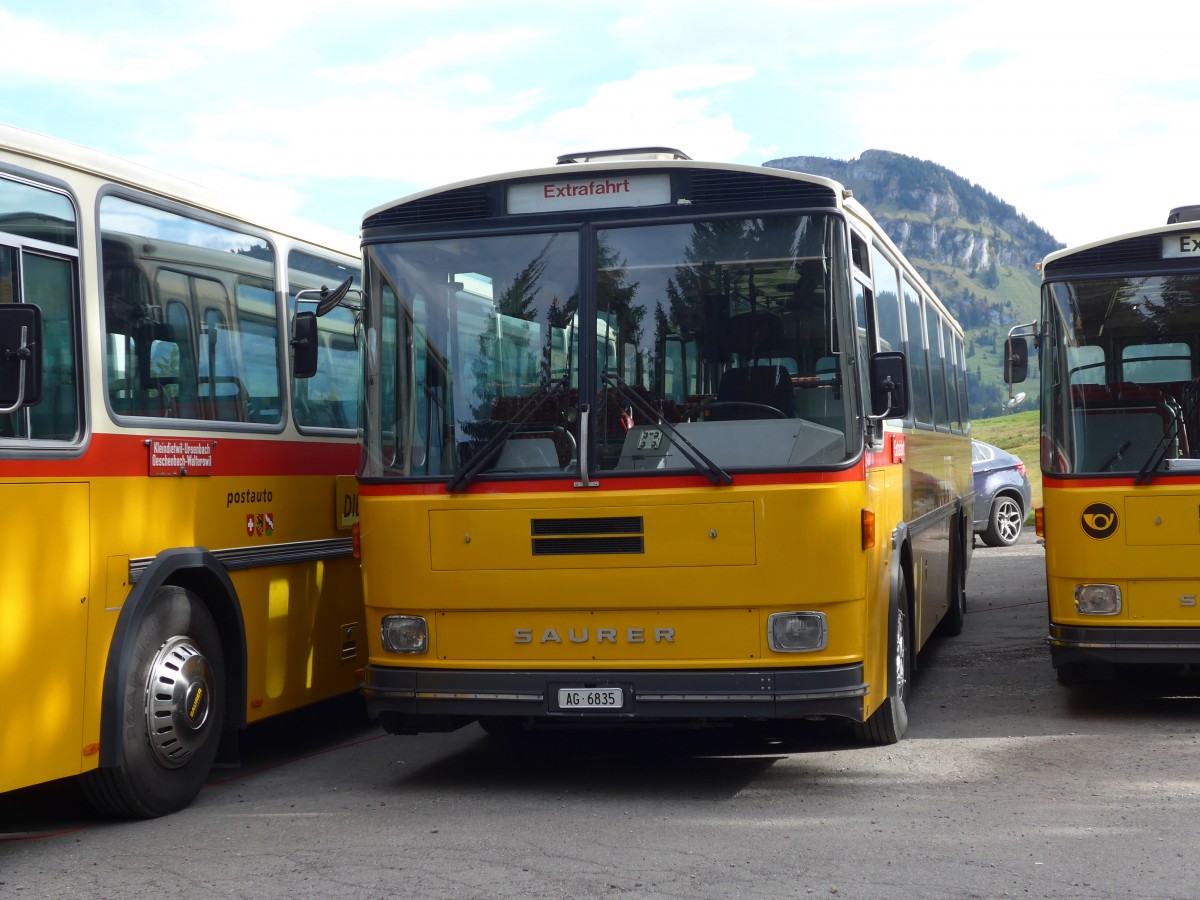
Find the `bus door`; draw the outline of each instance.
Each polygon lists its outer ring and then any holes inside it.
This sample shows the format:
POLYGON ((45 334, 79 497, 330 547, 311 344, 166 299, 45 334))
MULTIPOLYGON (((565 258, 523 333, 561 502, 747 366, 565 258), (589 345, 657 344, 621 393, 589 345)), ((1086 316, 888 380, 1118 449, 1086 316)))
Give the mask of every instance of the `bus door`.
MULTIPOLYGON (((41 395, 35 405, 18 405, 17 366, 0 367, 0 408, 19 407, 0 416, 0 784, 0 792, 80 772, 90 569, 89 484, 60 477, 52 460, 79 443, 80 437, 76 260, 39 251, 2 230, 10 226, 0 216, 0 309, 28 303, 40 309, 41 395)), ((10 198, 0 191, 0 203, 10 198)))

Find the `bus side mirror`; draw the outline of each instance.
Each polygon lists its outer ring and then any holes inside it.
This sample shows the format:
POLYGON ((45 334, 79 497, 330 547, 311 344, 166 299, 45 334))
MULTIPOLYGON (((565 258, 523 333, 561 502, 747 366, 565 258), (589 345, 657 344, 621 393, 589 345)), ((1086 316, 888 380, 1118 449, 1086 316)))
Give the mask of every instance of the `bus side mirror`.
POLYGON ((1010 337, 1005 341, 1004 350, 1004 382, 1011 385, 1025 381, 1028 373, 1028 345, 1025 337, 1010 337))
POLYGON ((8 414, 40 402, 42 390, 42 369, 43 355, 41 308, 34 304, 0 304, 0 414, 8 414))
POLYGON ((293 354, 293 374, 295 378, 310 378, 316 374, 318 367, 318 330, 317 313, 310 312, 296 312, 293 322, 293 336, 291 342, 293 354))
POLYGON ((903 418, 909 413, 909 398, 906 361, 903 353, 899 351, 879 351, 870 357, 870 381, 873 418, 903 418))

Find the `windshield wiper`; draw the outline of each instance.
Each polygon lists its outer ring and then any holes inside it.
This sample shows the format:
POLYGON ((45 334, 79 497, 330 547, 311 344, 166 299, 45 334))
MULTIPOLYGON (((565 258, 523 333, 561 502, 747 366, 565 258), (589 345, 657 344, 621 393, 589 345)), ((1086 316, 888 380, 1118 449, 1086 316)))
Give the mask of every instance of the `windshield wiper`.
POLYGON ((607 371, 601 372, 601 382, 615 389, 622 398, 669 434, 682 455, 696 469, 707 477, 714 485, 721 484, 730 485, 733 481, 732 476, 697 448, 672 424, 644 398, 632 390, 629 385, 618 376, 607 371))
POLYGON ((1165 398, 1163 406, 1171 413, 1170 421, 1164 426, 1163 434, 1139 470, 1134 480, 1135 485, 1150 484, 1156 471, 1160 468, 1173 441, 1178 438, 1181 424, 1189 415, 1194 415, 1199 395, 1193 395, 1190 399, 1185 397, 1185 408, 1181 409, 1179 405, 1170 398, 1165 398))
POLYGON ((567 389, 570 377, 569 373, 555 382, 544 381, 541 389, 526 399, 524 403, 475 453, 452 474, 446 485, 447 492, 453 493, 465 490, 478 474, 489 465, 511 435, 549 401, 567 389))

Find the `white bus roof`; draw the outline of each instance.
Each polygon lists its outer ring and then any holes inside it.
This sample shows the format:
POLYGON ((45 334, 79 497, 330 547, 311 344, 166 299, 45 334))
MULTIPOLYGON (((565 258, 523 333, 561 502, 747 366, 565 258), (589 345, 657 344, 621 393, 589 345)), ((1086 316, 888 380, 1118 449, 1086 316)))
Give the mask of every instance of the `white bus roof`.
MULTIPOLYGON (((1052 263, 1080 252, 1131 239, 1179 231, 1195 223, 1196 229, 1200 229, 1200 219, 1183 219, 1166 224, 1110 236, 1053 252, 1044 257, 1041 265, 1043 273, 1047 266, 1052 263)), ((1200 205, 1190 207, 1182 207, 1171 212, 1189 211, 1200 216, 1200 205)))
MULTIPOLYGON (((917 282, 918 287, 942 309, 946 310, 945 305, 868 211, 841 182, 826 177, 779 168, 689 159, 670 148, 637 148, 633 154, 655 158, 625 159, 619 158, 620 151, 604 151, 605 157, 592 162, 564 163, 531 169, 498 173, 432 187, 374 207, 364 214, 363 221, 399 206, 450 191, 514 179, 533 180, 540 178, 563 179, 566 172, 571 175, 614 170, 632 171, 643 169, 682 168, 729 171, 786 178, 825 186, 833 192, 838 207, 860 220, 899 258, 907 262, 906 275, 917 282)), ((961 334, 962 325, 951 315, 947 320, 954 323, 954 329, 961 334)), ((559 159, 569 159, 590 154, 565 154, 559 159)))
POLYGON ((358 256, 358 244, 351 236, 290 216, 250 209, 236 204, 229 204, 215 192, 194 183, 98 150, 5 124, 0 123, 0 152, 7 151, 89 174, 102 179, 189 204, 350 256, 358 256))
MULTIPOLYGON (((429 188, 374 207, 364 214, 364 220, 400 205, 445 192, 511 179, 563 178, 565 173, 586 173, 618 169, 625 170, 676 168, 715 169, 778 176, 823 185, 832 190, 840 202, 850 198, 850 194, 841 183, 824 177, 787 170, 746 165, 674 158, 631 159, 606 158, 590 162, 570 163, 492 174, 429 188)), ((855 203, 858 211, 863 208, 855 203)))

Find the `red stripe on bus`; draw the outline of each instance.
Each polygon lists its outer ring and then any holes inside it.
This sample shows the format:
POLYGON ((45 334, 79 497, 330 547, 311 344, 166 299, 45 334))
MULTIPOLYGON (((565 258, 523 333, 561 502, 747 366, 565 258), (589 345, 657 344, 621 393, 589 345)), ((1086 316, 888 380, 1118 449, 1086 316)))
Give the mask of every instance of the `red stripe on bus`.
MULTIPOLYGON (((1114 487, 1119 488, 1135 488, 1134 476, 1118 477, 1076 478, 1059 478, 1043 477, 1043 490, 1070 490, 1114 487)), ((1186 475, 1170 474, 1163 472, 1155 472, 1152 484, 1159 487, 1169 487, 1177 485, 1200 485, 1200 476, 1190 474, 1186 475)), ((1143 489, 1144 485, 1136 487, 1143 489)))
MULTIPOLYGON (((209 440, 214 442, 212 476, 273 475, 326 475, 353 474, 358 466, 359 454, 357 443, 253 438, 226 436, 207 438, 156 434, 153 439, 161 441, 192 441, 209 440)), ((122 477, 147 476, 149 471, 149 436, 136 434, 94 434, 81 456, 65 459, 49 459, 42 457, 23 459, 0 459, 0 479, 122 477)))
MULTIPOLYGON (((734 486, 800 485, 813 484, 846 483, 865 480, 865 467, 861 462, 851 468, 838 471, 771 474, 759 473, 734 475, 734 486)), ((605 491, 654 491, 670 489, 693 489, 700 488, 717 489, 707 478, 698 475, 658 476, 635 478, 596 474, 592 478, 601 482, 605 491)), ((472 494, 581 492, 574 479, 554 479, 550 480, 527 480, 474 482, 465 493, 472 494)), ((360 496, 425 495, 445 494, 445 482, 422 482, 418 483, 360 483, 360 496)))

